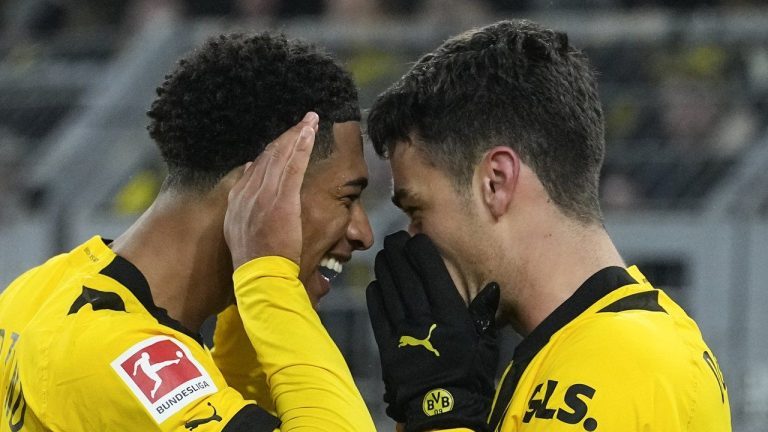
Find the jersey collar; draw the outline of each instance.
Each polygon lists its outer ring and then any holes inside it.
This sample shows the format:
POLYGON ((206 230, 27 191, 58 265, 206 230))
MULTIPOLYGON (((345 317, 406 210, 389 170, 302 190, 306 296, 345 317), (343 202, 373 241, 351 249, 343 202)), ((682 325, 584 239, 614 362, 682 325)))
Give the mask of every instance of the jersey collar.
POLYGON ((515 363, 523 362, 532 359, 548 342, 552 335, 573 320, 600 299, 611 292, 621 287, 639 282, 624 268, 614 266, 604 268, 591 276, 564 302, 558 307, 546 318, 516 347, 513 358, 515 363))
MULTIPOLYGON (((159 323, 189 336, 202 345, 203 345, 203 340, 199 333, 196 333, 186 328, 178 321, 169 316, 166 309, 157 306, 154 301, 149 285, 145 277, 136 266, 126 259, 112 252, 114 259, 105 267, 100 272, 101 274, 111 278, 127 288, 139 301, 144 307, 159 323)), ((104 239, 102 240, 104 247, 112 241, 104 239)))
POLYGON ((497 430, 505 411, 522 375, 535 355, 547 344, 553 335, 601 299, 615 290, 627 285, 647 282, 637 268, 633 266, 628 269, 617 267, 607 267, 599 271, 586 280, 569 298, 558 307, 533 330, 515 349, 512 362, 506 371, 499 386, 489 419, 489 423, 493 430, 497 430))

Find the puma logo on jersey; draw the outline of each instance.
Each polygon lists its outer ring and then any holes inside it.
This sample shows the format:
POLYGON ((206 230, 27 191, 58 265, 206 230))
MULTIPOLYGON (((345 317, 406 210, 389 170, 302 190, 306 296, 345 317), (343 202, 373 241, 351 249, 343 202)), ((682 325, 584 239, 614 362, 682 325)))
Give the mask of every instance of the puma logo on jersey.
POLYGON ((213 409, 213 415, 207 418, 191 420, 186 422, 184 426, 189 430, 195 430, 198 426, 214 421, 218 421, 218 422, 222 421, 222 417, 219 416, 215 407, 209 402, 206 404, 213 409))
POLYGON ((436 324, 431 324, 427 337, 423 339, 418 339, 412 336, 405 335, 400 337, 398 347, 411 346, 421 346, 433 353, 438 357, 440 356, 439 351, 434 348, 431 343, 429 339, 430 339, 433 331, 437 326, 436 324))

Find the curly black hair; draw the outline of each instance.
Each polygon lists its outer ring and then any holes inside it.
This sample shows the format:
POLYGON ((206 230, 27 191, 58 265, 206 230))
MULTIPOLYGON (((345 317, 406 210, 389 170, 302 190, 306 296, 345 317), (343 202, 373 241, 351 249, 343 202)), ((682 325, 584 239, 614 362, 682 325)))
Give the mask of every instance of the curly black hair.
POLYGON ((598 198, 598 180, 604 156, 604 138, 603 115, 593 71, 585 55, 570 45, 565 34, 541 27, 533 22, 523 20, 499 22, 455 36, 430 53, 425 55, 397 82, 376 99, 368 116, 368 134, 378 154, 386 157, 399 142, 411 142, 435 164, 452 176, 459 191, 467 191, 476 165, 488 149, 498 145, 512 147, 537 175, 553 201, 567 214, 583 222, 599 222, 602 218, 598 198))
POLYGON ((164 187, 189 187, 206 190, 212 187, 231 169, 257 157, 268 143, 302 119, 307 111, 315 111, 320 116, 320 126, 312 157, 312 161, 328 157, 333 149, 332 124, 360 120, 357 90, 349 74, 329 55, 314 46, 298 40, 288 40, 285 35, 265 32, 251 35, 239 33, 221 35, 211 38, 201 47, 179 61, 175 70, 166 76, 148 113, 151 120, 147 128, 160 150, 169 171, 164 187))

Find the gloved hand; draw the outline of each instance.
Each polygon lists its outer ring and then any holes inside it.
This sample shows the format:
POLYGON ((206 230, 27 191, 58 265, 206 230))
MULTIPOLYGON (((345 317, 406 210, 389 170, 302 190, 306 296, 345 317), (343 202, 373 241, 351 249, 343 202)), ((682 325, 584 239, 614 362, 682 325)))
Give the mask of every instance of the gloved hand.
POLYGON ((384 396, 388 415, 398 422, 406 422, 406 432, 422 431, 437 428, 465 427, 478 431, 487 431, 486 421, 494 393, 493 381, 498 360, 498 350, 494 317, 499 301, 499 286, 495 283, 488 284, 467 307, 457 290, 435 246, 427 236, 420 234, 413 237, 402 231, 385 238, 383 250, 377 254, 375 265, 376 279, 367 287, 367 302, 374 334, 379 348, 386 391, 384 396))

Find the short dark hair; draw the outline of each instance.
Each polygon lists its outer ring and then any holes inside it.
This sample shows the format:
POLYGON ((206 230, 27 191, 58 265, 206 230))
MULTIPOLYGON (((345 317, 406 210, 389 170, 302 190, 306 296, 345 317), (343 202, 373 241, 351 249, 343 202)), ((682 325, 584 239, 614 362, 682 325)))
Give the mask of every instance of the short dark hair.
POLYGON ((500 22, 455 36, 430 53, 425 55, 401 78, 377 98, 369 113, 367 132, 378 154, 386 158, 398 142, 410 142, 434 165, 444 170, 453 177, 458 190, 468 190, 475 167, 487 150, 497 145, 505 145, 515 150, 537 175, 551 198, 565 214, 587 223, 601 221, 598 193, 600 169, 604 158, 604 138, 603 115, 592 70, 585 55, 568 44, 567 36, 525 20, 500 22))
POLYGON ((203 46, 182 59, 157 90, 157 97, 147 114, 151 120, 148 128, 150 135, 157 144, 168 167, 167 187, 191 187, 200 190, 210 189, 230 170, 258 156, 269 142, 300 121, 308 111, 316 111, 320 118, 319 132, 311 160, 321 159, 330 155, 333 149, 332 123, 360 120, 357 90, 349 74, 329 55, 302 41, 287 39, 285 35, 265 33, 250 35, 239 33, 222 35, 209 39, 203 46))

